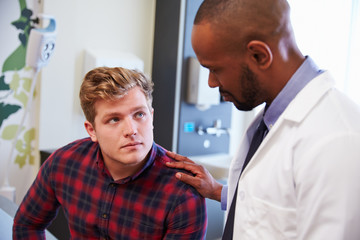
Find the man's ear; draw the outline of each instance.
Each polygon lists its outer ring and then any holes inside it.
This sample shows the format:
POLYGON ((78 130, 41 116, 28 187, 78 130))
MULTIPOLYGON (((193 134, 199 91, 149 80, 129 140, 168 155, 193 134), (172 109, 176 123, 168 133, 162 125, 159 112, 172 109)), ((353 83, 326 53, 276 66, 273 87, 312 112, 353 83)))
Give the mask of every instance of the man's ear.
POLYGON ((273 59, 273 55, 271 50, 269 46, 265 43, 261 41, 255 40, 253 40, 248 43, 247 48, 250 53, 251 60, 261 69, 264 70, 268 68, 269 68, 272 63, 273 59))
POLYGON ((152 125, 153 130, 154 128, 154 124, 153 126, 154 118, 154 108, 151 109, 152 125))
POLYGON ((97 139, 95 129, 93 126, 90 122, 86 120, 84 124, 86 130, 93 142, 97 142, 97 139))

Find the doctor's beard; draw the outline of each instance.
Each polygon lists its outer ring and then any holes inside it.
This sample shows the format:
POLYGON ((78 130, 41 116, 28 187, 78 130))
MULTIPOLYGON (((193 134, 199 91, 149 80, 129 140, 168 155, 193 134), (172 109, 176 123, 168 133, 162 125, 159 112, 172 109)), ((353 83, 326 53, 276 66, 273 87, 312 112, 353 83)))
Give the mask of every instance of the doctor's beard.
POLYGON ((245 100, 241 101, 234 96, 231 92, 223 90, 221 87, 219 90, 220 94, 225 94, 229 96, 234 105, 238 110, 245 111, 250 111, 262 103, 258 103, 260 94, 262 91, 259 84, 257 76, 251 71, 247 65, 243 65, 241 68, 241 72, 239 77, 237 81, 240 81, 242 87, 239 89, 234 89, 239 91, 238 92, 237 96, 241 96, 245 100))

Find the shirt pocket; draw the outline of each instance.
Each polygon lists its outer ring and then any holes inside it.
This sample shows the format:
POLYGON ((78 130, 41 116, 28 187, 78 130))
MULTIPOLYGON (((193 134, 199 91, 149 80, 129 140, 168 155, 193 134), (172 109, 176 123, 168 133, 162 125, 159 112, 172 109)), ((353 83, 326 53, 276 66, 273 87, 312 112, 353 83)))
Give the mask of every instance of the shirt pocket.
POLYGON ((285 239, 287 240, 292 239, 296 239, 296 213, 295 209, 282 207, 256 197, 248 197, 244 202, 244 204, 240 204, 238 213, 244 213, 240 217, 242 220, 239 227, 243 230, 244 234, 249 237, 246 239, 257 239, 278 240, 285 239))

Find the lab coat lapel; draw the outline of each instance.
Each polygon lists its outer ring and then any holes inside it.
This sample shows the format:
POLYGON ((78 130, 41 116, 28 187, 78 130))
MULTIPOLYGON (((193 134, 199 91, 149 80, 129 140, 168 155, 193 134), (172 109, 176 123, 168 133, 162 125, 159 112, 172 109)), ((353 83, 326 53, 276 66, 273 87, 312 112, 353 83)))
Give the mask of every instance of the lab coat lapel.
MULTIPOLYGON (((288 123, 291 122, 300 123, 318 103, 321 99, 334 85, 333 79, 328 72, 324 72, 324 73, 315 78, 309 83, 298 94, 285 110, 283 114, 278 119, 261 144, 241 176, 245 175, 257 162, 264 158, 263 154, 266 154, 266 148, 269 148, 275 142, 272 142, 272 137, 282 128, 288 123)), ((261 115, 256 118, 258 119, 261 118, 261 115)))
MULTIPOLYGON (((302 91, 300 91, 293 101, 289 105, 284 112, 279 118, 267 135, 255 153, 247 166, 241 175, 241 179, 245 177, 247 172, 251 170, 255 166, 257 162, 264 158, 264 154, 266 154, 266 148, 269 148, 273 144, 272 139, 275 134, 282 128, 287 121, 296 122, 301 122, 311 110, 334 85, 334 81, 329 72, 325 71, 306 85, 302 91)), ((255 118, 249 126, 247 131, 244 135, 237 153, 232 162, 230 167, 231 171, 229 171, 229 178, 228 199, 232 199, 228 202, 228 206, 230 206, 240 174, 242 166, 248 150, 250 141, 248 136, 252 136, 255 130, 255 127, 261 119, 264 110, 262 110, 255 118)))
MULTIPOLYGON (((230 165, 229 178, 228 183, 229 181, 228 188, 228 199, 232 199, 227 203, 229 207, 231 203, 233 198, 236 186, 237 181, 238 182, 242 167, 244 163, 244 161, 248 151, 251 139, 256 129, 256 127, 259 123, 260 122, 263 115, 264 109, 258 113, 250 124, 247 130, 243 136, 239 146, 240 146, 230 165)), ((256 152, 253 157, 257 154, 256 152)), ((260 145, 259 149, 262 146, 260 145)), ((251 160, 249 163, 250 164, 251 160)))

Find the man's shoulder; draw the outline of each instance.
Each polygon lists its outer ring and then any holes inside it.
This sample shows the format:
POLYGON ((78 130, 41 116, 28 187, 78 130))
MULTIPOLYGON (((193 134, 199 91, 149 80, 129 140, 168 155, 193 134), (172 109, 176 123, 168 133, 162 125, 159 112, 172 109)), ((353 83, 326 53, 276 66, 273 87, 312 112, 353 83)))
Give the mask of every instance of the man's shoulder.
POLYGON ((155 149, 156 153, 155 160, 155 165, 157 165, 161 170, 162 171, 171 175, 176 173, 177 172, 181 172, 190 173, 183 169, 176 169, 168 167, 166 165, 167 162, 172 162, 177 161, 167 155, 166 154, 167 150, 163 147, 157 144, 155 144, 155 149))
POLYGON ((57 163, 61 162, 63 163, 68 162, 74 160, 80 160, 86 158, 86 156, 89 156, 96 152, 97 147, 96 143, 92 142, 90 138, 82 138, 84 139, 79 139, 67 144, 60 148, 56 150, 51 154, 47 160, 51 160, 53 163, 57 163))
POLYGON ((81 151, 84 149, 88 149, 89 147, 91 148, 95 143, 91 141, 92 140, 88 137, 86 138, 78 139, 71 142, 61 147, 54 151, 54 153, 61 153, 71 151, 71 152, 76 151, 81 151))
POLYGON ((177 169, 171 168, 166 166, 166 162, 170 162, 177 161, 173 159, 166 155, 166 150, 163 148, 159 148, 161 149, 160 153, 158 152, 155 159, 154 163, 154 167, 155 167, 158 180, 159 184, 161 182, 174 187, 174 191, 178 192, 179 195, 183 195, 187 192, 191 194, 195 197, 201 197, 201 195, 191 186, 179 180, 174 176, 178 172, 182 172, 187 174, 191 174, 191 173, 183 169, 177 169))

